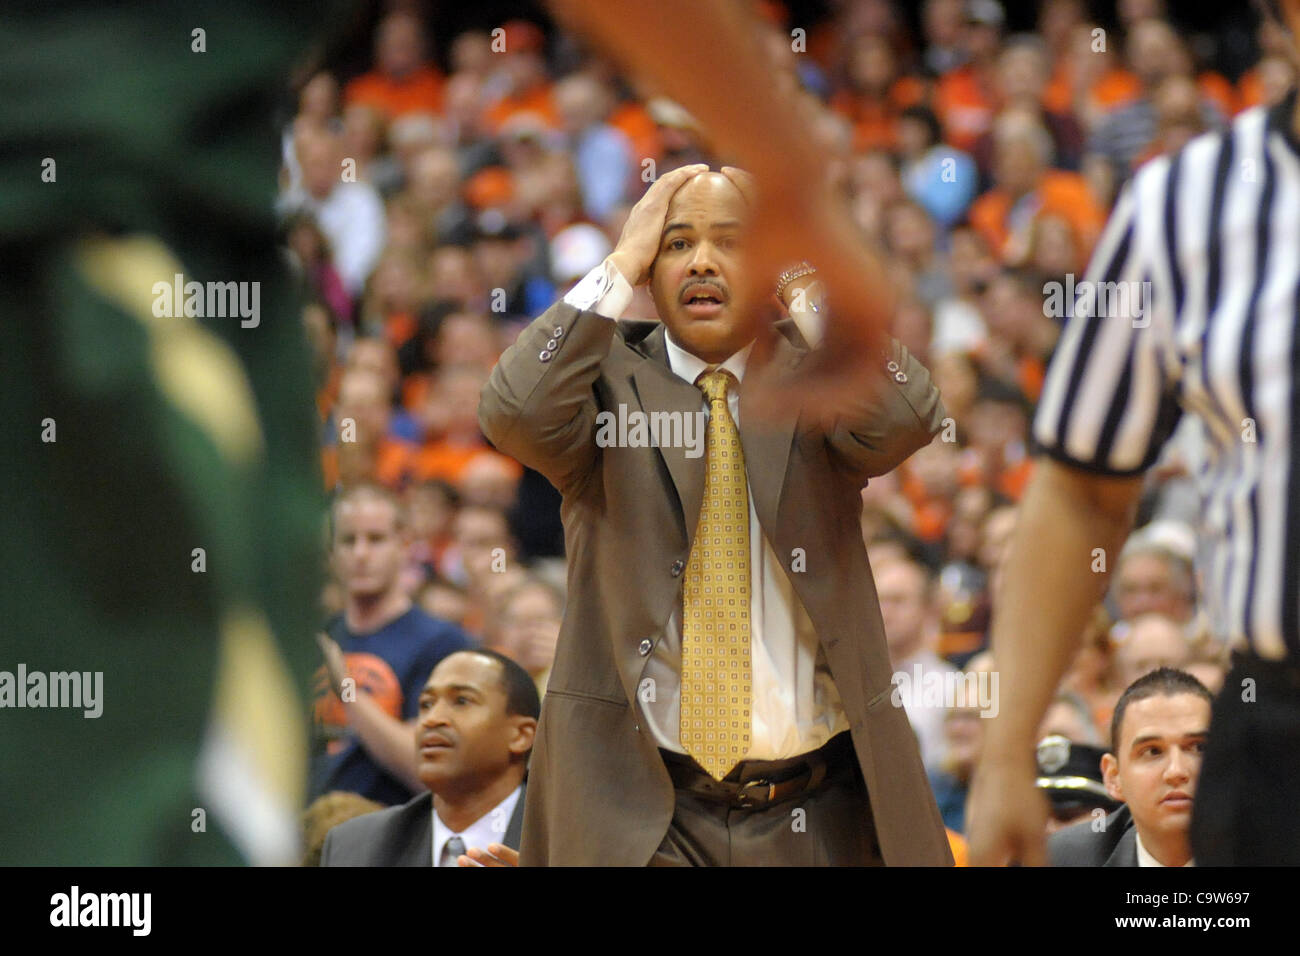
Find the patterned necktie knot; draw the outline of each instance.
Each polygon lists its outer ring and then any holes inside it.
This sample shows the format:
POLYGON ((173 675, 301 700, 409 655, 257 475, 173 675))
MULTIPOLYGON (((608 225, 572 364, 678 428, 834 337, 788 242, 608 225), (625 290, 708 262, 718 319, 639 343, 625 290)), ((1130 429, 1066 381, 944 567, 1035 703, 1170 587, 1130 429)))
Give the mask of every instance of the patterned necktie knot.
POLYGON ((720 368, 701 373, 696 383, 702 390, 710 403, 726 400, 728 390, 735 378, 729 371, 720 368))

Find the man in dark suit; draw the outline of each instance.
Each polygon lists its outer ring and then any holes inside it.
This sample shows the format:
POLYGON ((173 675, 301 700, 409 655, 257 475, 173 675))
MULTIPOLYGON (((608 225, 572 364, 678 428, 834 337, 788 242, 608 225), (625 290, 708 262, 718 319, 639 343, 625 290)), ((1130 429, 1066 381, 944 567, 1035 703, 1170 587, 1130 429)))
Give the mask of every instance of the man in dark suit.
POLYGON ((326 837, 320 862, 324 866, 450 866, 469 862, 467 850, 499 844, 518 850, 523 820, 526 769, 541 706, 533 680, 517 663, 493 650, 453 652, 434 669, 420 697, 417 736, 418 772, 428 790, 405 804, 354 818, 333 828, 326 837))
POLYGON ((1084 821, 1050 835, 1047 845, 1050 866, 1098 866, 1165 867, 1193 865, 1189 835, 1194 795, 1210 721, 1212 694, 1193 676, 1171 668, 1159 668, 1133 682, 1122 694, 1112 715, 1112 751, 1102 756, 1101 767, 1108 793, 1126 804, 1104 818, 1104 822, 1084 821))
POLYGON ((634 207, 614 253, 523 332, 499 362, 482 394, 479 422, 496 447, 546 476, 563 495, 570 596, 543 709, 521 847, 522 865, 709 865, 826 863, 951 864, 945 833, 904 711, 891 706, 891 669, 872 577, 859 531, 861 487, 931 441, 944 413, 927 371, 895 340, 878 353, 849 356, 864 386, 812 409, 762 398, 815 390, 847 356, 808 346, 819 335, 815 272, 806 263, 781 275, 776 291, 796 321, 767 322, 745 274, 744 228, 753 208, 745 173, 692 166, 663 175, 634 207), (617 321, 641 283, 647 283, 661 322, 617 321))

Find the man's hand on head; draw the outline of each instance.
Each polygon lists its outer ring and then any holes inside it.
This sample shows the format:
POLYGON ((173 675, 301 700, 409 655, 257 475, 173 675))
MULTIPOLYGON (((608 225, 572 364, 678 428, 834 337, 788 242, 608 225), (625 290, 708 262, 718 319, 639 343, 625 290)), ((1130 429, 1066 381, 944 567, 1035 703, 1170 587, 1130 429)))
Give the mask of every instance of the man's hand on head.
POLYGON ((650 268, 658 252, 670 200, 679 188, 692 177, 708 170, 707 164, 693 164, 676 169, 658 178, 631 210, 616 247, 609 259, 632 286, 639 286, 648 281, 650 268))

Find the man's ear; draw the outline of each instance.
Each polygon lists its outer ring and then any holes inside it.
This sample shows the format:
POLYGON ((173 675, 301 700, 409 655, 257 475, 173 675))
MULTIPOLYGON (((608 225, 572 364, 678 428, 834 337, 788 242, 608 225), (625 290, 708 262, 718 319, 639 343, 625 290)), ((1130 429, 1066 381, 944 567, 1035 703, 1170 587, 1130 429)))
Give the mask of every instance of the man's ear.
POLYGON ((515 732, 510 741, 510 750, 513 755, 520 756, 526 755, 533 747, 537 728, 537 719, 530 717, 517 715, 510 718, 515 727, 515 732))
POLYGON ((1107 791, 1113 799, 1123 802, 1125 800, 1122 790, 1122 786, 1118 774, 1119 760, 1110 752, 1103 755, 1101 762, 1101 768, 1107 791))

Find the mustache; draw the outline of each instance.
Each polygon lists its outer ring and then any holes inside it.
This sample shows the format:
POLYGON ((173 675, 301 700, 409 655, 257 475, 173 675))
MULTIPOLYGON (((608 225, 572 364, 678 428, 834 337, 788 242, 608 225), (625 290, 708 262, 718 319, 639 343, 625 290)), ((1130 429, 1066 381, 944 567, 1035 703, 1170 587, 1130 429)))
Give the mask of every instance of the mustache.
POLYGON ((703 287, 711 288, 718 292, 720 297, 725 301, 730 299, 729 290, 726 284, 720 280, 711 278, 693 278, 680 283, 678 297, 680 302, 683 298, 688 289, 703 287))

